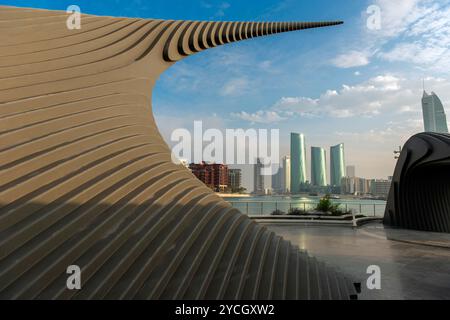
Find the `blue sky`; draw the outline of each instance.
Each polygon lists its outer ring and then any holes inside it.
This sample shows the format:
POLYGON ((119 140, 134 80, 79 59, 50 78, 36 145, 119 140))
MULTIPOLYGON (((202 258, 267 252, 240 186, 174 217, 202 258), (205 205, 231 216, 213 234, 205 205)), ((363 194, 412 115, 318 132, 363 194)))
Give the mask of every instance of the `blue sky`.
POLYGON ((420 102, 423 78, 427 90, 436 92, 443 102, 446 112, 450 117, 450 0, 404 0, 400 1, 382 0, 327 0, 311 1, 289 0, 282 1, 266 0, 255 1, 213 0, 188 1, 184 0, 160 1, 129 0, 101 1, 81 0, 59 1, 3 0, 1 4, 64 10, 68 5, 75 4, 81 7, 82 12, 101 15, 172 19, 293 21, 344 20, 346 24, 335 27, 294 32, 244 41, 205 51, 179 62, 163 74, 154 91, 153 106, 159 127, 167 139, 174 128, 191 128, 194 120, 203 120, 205 127, 224 128, 279 128, 281 136, 281 155, 288 154, 290 131, 305 133, 307 146, 323 146, 329 154, 329 147, 341 142, 345 144, 347 164, 356 164, 357 176, 382 178, 392 174, 395 163, 392 152, 394 148, 404 143, 409 136, 423 130, 420 102), (380 29, 372 30, 367 27, 367 7, 377 5, 381 11, 380 29))

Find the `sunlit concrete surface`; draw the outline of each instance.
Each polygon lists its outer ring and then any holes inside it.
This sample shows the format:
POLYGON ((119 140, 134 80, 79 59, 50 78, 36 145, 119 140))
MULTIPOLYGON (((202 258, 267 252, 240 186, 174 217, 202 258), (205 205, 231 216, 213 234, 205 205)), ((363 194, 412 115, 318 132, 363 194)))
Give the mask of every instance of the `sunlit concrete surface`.
POLYGON ((271 230, 329 264, 336 267, 345 274, 353 276, 362 283, 362 291, 359 299, 450 299, 450 234, 436 233, 386 228, 380 223, 371 223, 357 229, 339 226, 270 225, 266 226, 271 230), (381 269, 381 290, 367 290, 366 282, 369 275, 365 272, 370 265, 378 265, 381 269))

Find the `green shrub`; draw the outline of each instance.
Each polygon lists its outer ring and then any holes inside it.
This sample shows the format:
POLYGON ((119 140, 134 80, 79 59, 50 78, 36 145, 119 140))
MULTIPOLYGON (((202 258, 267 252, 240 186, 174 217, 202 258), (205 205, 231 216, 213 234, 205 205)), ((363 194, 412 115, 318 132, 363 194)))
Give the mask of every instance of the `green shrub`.
POLYGON ((316 207, 317 212, 318 211, 325 212, 331 212, 336 211, 339 205, 333 205, 331 201, 330 197, 328 194, 323 197, 323 199, 322 197, 316 207))
POLYGON ((351 209, 346 211, 338 208, 339 209, 337 209, 331 213, 334 216, 341 216, 349 214, 352 214, 352 210, 351 209))
POLYGON ((341 216, 347 214, 351 214, 351 210, 347 210, 347 211, 340 209, 340 204, 332 204, 332 202, 329 195, 328 194, 321 198, 320 200, 316 207, 317 212, 318 211, 325 212, 329 212, 334 216, 341 216))
POLYGON ((284 215, 286 214, 282 211, 277 209, 278 210, 274 210, 271 214, 272 215, 284 215))
POLYGON ((291 208, 288 213, 288 215, 302 215, 306 214, 306 212, 298 208, 291 208))

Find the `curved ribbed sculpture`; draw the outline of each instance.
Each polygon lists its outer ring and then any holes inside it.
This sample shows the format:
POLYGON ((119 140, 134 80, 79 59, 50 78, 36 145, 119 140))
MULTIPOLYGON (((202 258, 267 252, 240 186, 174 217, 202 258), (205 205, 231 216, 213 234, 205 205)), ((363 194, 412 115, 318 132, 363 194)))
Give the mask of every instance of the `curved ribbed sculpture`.
POLYGON ((175 62, 191 54, 226 43, 281 32, 334 25, 341 22, 280 23, 171 21, 102 17, 83 15, 81 30, 67 30, 66 12, 0 7, 0 298, 68 298, 221 299, 309 299, 348 298, 353 292, 352 283, 231 207, 212 192, 183 167, 172 164, 170 150, 158 132, 151 110, 151 91, 159 75, 175 62), (82 271, 82 290, 68 290, 66 269, 69 265, 79 265, 82 271))
POLYGON ((408 229, 450 233, 450 134, 445 134, 428 132, 415 135, 408 140, 403 148, 394 173, 392 185, 389 194, 384 220, 386 225, 408 229))

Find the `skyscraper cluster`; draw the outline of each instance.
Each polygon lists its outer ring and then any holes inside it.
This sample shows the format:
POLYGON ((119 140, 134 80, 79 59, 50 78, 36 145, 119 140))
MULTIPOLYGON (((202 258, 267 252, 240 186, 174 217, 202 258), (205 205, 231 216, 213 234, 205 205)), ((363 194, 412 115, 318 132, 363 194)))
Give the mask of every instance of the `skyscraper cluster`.
MULTIPOLYGON (((291 133, 291 144, 290 148, 291 154, 291 161, 290 165, 291 173, 291 178, 290 185, 291 193, 299 193, 308 182, 306 175, 306 152, 305 137, 303 134, 295 133, 291 133)), ((327 173, 326 150, 321 147, 317 147, 311 146, 311 178, 310 183, 312 186, 323 187, 328 186, 327 177, 327 173)), ((344 144, 339 144, 330 148, 330 175, 331 181, 330 185, 336 187, 340 187, 342 178, 346 175, 345 169, 344 144)))
POLYGON ((353 176, 347 176, 341 179, 341 193, 344 194, 358 195, 361 196, 369 195, 382 198, 386 198, 388 194, 391 185, 392 179, 390 176, 388 179, 369 179, 353 176))
MULTIPOLYGON (((368 179, 356 176, 355 171, 355 166, 345 166, 345 152, 343 143, 338 144, 330 147, 329 182, 327 178, 327 172, 328 168, 327 163, 326 151, 323 147, 310 146, 310 181, 307 177, 307 155, 305 139, 305 135, 300 133, 290 133, 290 157, 284 157, 282 163, 280 170, 276 175, 272 177, 272 189, 277 192, 297 194, 301 192, 313 191, 313 193, 322 192, 338 193, 358 195, 370 195, 378 197, 386 197, 391 184, 391 179, 368 179)), ((437 95, 432 91, 429 95, 424 89, 422 100, 422 105, 424 128, 425 132, 448 133, 448 128, 446 116, 442 102, 437 95)), ((255 170, 255 190, 258 192, 263 192, 263 188, 261 182, 263 178, 258 177, 255 170)), ((257 171, 258 165, 254 167, 257 171)))

